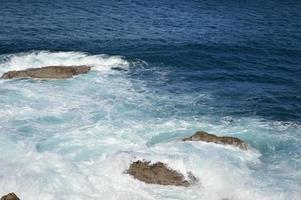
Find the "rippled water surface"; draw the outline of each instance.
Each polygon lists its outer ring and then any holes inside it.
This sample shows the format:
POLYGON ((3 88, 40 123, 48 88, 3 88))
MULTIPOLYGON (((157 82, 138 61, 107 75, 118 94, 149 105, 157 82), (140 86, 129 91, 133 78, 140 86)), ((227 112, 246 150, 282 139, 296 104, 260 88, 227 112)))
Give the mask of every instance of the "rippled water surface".
POLYGON ((53 65, 93 65, 91 73, 64 80, 0 80, 0 195, 13 191, 22 199, 62 200, 105 199, 156 199, 253 200, 301 200, 301 4, 298 0, 280 1, 276 0, 260 1, 99 1, 92 0, 52 1, 33 1, 1 0, 0 5, 0 76, 7 71, 53 65), (144 184, 124 173, 132 161, 143 159, 154 162, 161 161, 184 174, 190 171, 199 179, 198 183, 188 188, 144 184), (241 138, 251 145, 251 150, 244 151, 231 147, 199 142, 182 142, 181 138, 194 134, 198 129, 219 135, 229 135, 241 138), (122 68, 127 71, 115 71, 114 67, 122 68))

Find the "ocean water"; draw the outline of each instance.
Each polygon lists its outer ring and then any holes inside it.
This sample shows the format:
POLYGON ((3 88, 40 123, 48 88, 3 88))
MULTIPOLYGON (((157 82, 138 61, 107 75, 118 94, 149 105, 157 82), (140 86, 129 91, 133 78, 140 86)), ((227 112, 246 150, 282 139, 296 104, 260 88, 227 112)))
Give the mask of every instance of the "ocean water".
POLYGON ((122 200, 175 200, 301 200, 301 2, 297 0, 219 1, 215 0, 185 1, 126 0, 120 1, 72 0, 68 1, 18 0, 0 0, 0 76, 7 71, 53 65, 93 65, 91 73, 64 80, 0 80, 0 196, 13 191, 23 200, 64 200, 103 199, 122 200), (124 173, 132 162, 142 158, 153 162, 161 161, 182 173, 192 172, 199 180, 196 184, 188 188, 171 186, 150 185, 139 181, 124 173), (247 152, 232 147, 199 142, 182 142, 181 139, 198 131, 202 130, 219 135, 231 135, 245 140, 252 147, 247 152), (128 71, 115 71, 113 67, 123 68, 128 71))

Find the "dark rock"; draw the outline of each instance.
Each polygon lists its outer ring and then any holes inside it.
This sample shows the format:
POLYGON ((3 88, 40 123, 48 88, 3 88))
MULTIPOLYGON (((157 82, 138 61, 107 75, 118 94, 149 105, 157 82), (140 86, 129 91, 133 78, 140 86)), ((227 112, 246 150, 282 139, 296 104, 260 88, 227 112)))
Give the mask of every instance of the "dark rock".
POLYGON ((152 164, 149 163, 151 162, 142 161, 138 160, 140 161, 133 162, 130 166, 127 172, 127 173, 131 175, 135 178, 143 182, 151 184, 169 185, 180 186, 186 186, 186 187, 190 185, 197 180, 190 172, 189 175, 190 180, 185 180, 185 177, 180 173, 174 170, 169 168, 166 164, 159 162, 152 164))
POLYGON ((9 193, 9 194, 2 196, 0 200, 21 200, 15 195, 17 194, 11 193, 9 193))
POLYGON ((229 145, 235 146, 241 148, 239 149, 247 150, 248 148, 246 143, 238 138, 227 136, 222 136, 220 137, 213 134, 210 134, 206 132, 202 131, 198 131, 193 135, 187 138, 184 138, 183 141, 199 141, 210 142, 218 144, 229 145))
POLYGON ((110 69, 114 70, 119 71, 127 71, 129 70, 119 67, 113 67, 110 69))
POLYGON ((70 78, 74 76, 75 75, 87 73, 92 68, 89 66, 46 66, 48 67, 37 68, 33 68, 17 71, 10 71, 3 74, 1 78, 3 79, 22 78, 31 78, 52 79, 61 79, 70 78))

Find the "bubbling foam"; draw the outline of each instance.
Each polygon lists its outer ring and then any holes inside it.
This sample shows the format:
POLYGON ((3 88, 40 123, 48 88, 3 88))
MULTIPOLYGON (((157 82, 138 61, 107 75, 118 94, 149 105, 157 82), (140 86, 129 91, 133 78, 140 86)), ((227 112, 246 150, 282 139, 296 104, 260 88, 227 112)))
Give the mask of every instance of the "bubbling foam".
POLYGON ((5 55, 0 57, 0 73, 4 73, 8 71, 15 70, 23 70, 29 68, 37 68, 47 66, 61 66, 84 65, 93 66, 92 70, 103 71, 101 72, 109 71, 113 67, 117 67, 125 69, 129 68, 130 62, 126 60, 120 56, 111 56, 104 54, 94 55, 90 55, 86 53, 80 52, 60 52, 38 51, 34 51, 27 53, 22 53, 5 55))
MULTIPOLYGON (((138 68, 143 72, 155 68, 142 62, 131 63, 120 56, 95 55, 93 56, 77 52, 60 52, 54 53, 43 51, 0 56, 0 72, 49 65, 72 65, 91 64, 100 73, 92 73, 86 78, 73 79, 60 81, 33 81, 29 80, 5 81, 0 86, 0 195, 13 191, 22 199, 64 200, 101 199, 139 199, 147 200, 168 199, 249 200, 295 200, 300 199, 300 146, 301 142, 300 133, 301 127, 297 124, 290 124, 254 118, 244 118, 224 117, 208 114, 209 107, 205 104, 194 107, 195 102, 205 97, 209 102, 215 96, 189 93, 171 94, 162 90, 158 92, 147 86, 145 78, 139 79, 123 73, 107 73, 111 67, 131 67, 134 72, 138 68), (187 188, 145 184, 124 173, 132 162, 143 159, 153 162, 162 162, 185 175, 191 171, 199 180, 195 185, 187 188), (245 140, 253 147, 246 152, 234 147, 201 142, 182 142, 182 138, 189 136, 199 129, 220 135, 233 135, 245 140), (192 109, 203 110, 204 115, 193 115, 192 109)), ((156 72, 161 73, 160 69, 155 69, 156 72)))

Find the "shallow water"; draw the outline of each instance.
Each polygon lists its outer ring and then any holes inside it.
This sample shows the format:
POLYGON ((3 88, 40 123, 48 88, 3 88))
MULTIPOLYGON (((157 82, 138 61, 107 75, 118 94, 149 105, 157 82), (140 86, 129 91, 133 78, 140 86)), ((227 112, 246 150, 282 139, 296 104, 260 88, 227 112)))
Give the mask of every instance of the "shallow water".
POLYGON ((0 27, 0 75, 8 71, 52 65, 93 65, 91 73, 64 80, 0 80, 0 195, 13 191, 23 199, 63 200, 68 199, 151 199, 262 200, 301 200, 301 107, 300 38, 301 28, 299 24, 301 4, 297 1, 233 2, 229 4, 225 2, 211 1, 164 2, 150 1, 101 2, 76 0, 68 2, 54 1, 50 3, 42 2, 4 1, 0 7, 1 20, 0 27), (185 174, 190 171, 200 180, 190 188, 149 185, 140 182, 124 173, 131 162, 139 159, 165 162, 171 167, 185 174), (252 148, 248 151, 242 151, 236 148, 199 142, 181 142, 182 138, 191 135, 199 129, 219 135, 230 135, 238 137, 249 143, 252 148), (111 67, 120 67, 128 71, 115 71, 111 67))

